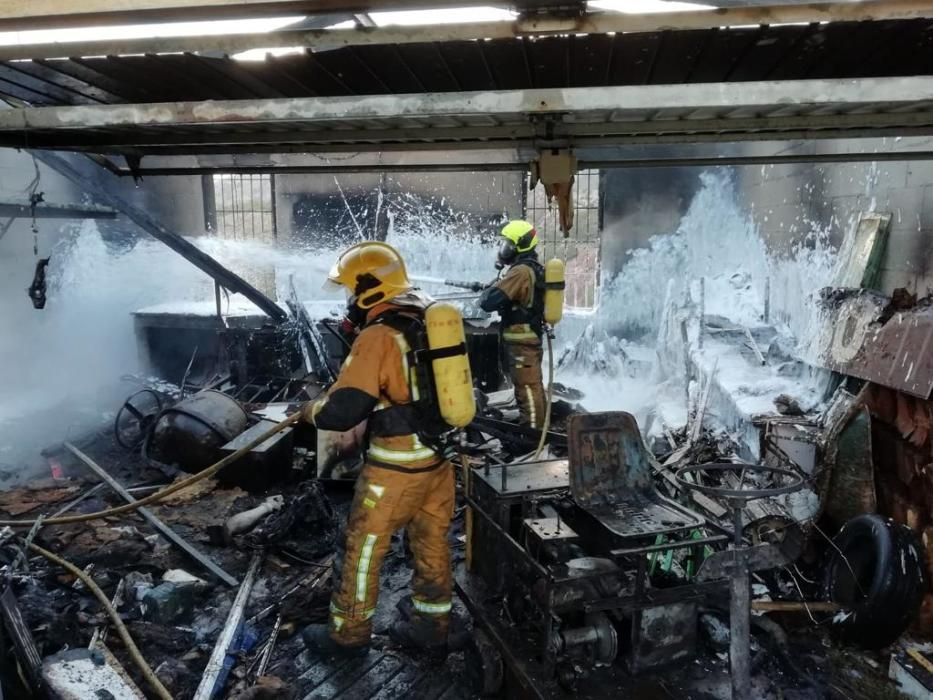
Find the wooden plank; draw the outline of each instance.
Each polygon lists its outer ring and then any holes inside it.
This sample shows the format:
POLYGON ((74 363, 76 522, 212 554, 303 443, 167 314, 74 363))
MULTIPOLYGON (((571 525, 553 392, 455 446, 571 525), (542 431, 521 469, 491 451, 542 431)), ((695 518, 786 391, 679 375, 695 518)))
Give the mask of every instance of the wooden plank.
POLYGON ((253 557, 248 570, 234 600, 223 628, 205 668, 203 676, 192 700, 209 700, 214 697, 220 689, 216 687, 228 653, 240 628, 245 608, 248 601, 263 558, 263 551, 258 551, 253 557))
POLYGON ((420 679, 422 671, 413 665, 406 665, 388 682, 374 695, 369 700, 397 700, 401 698, 409 697, 414 698, 418 696, 411 693, 414 686, 420 679))
POLYGON ((370 669, 367 673, 343 691, 345 698, 369 698, 392 680, 396 675, 400 673, 404 665, 403 661, 394 655, 384 654, 377 664, 370 669))
MULTIPOLYGON (((308 694, 304 696, 304 700, 328 700, 339 697, 356 681, 364 677, 374 667, 378 664, 383 656, 381 652, 371 650, 367 656, 352 659, 336 673, 331 675, 308 694)), ((365 697, 363 696, 350 694, 345 697, 365 697)))
POLYGON ((16 655, 25 674, 29 684, 38 697, 42 695, 41 665, 42 661, 31 632, 22 616, 16 596, 8 587, 0 597, 0 611, 6 631, 12 640, 16 655))

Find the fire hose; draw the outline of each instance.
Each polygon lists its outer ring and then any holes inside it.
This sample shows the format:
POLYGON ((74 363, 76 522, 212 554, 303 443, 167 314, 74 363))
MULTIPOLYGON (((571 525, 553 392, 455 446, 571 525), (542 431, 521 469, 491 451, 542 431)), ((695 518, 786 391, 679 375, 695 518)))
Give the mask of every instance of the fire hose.
POLYGON ((549 325, 546 330, 549 366, 548 385, 544 423, 541 432, 541 436, 536 450, 534 454, 533 460, 537 460, 541 453, 545 444, 550 426, 553 398, 554 370, 553 347, 552 349, 553 330, 549 325))
MULTIPOLYGON (((156 503, 177 492, 213 476, 226 467, 240 459, 253 449, 275 435, 298 422, 301 418, 301 412, 297 412, 277 424, 236 451, 196 474, 170 485, 163 489, 129 504, 91 513, 69 516, 54 517, 42 520, 42 525, 57 525, 79 523, 102 519, 135 511, 141 507, 156 503)), ((27 528, 35 525, 36 520, 0 520, 0 527, 27 528)))
POLYGON ((119 615, 114 609, 107 597, 91 577, 70 562, 47 550, 30 542, 28 548, 44 557, 51 562, 65 569, 70 573, 80 579, 97 599, 108 614, 132 659, 157 696, 163 700, 172 700, 173 696, 160 681, 138 649, 119 615))

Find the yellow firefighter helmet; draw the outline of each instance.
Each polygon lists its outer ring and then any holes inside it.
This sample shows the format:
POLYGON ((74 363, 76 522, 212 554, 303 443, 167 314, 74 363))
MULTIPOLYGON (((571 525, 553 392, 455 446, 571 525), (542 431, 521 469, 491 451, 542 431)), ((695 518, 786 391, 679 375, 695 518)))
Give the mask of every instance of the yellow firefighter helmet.
POLYGON ((345 289, 359 308, 368 309, 408 291, 412 288, 404 262, 397 250, 386 243, 375 241, 364 241, 349 248, 340 255, 329 273, 327 286, 337 286, 345 289))
POLYGON ((527 221, 521 220, 514 220, 507 223, 501 230, 501 235, 509 241, 515 246, 517 253, 522 253, 527 252, 533 249, 537 246, 538 242, 537 234, 533 225, 527 221))
POLYGON ((523 220, 514 220, 509 222, 501 229, 500 233, 503 238, 498 254, 497 267, 501 268, 512 264, 519 255, 530 252, 535 249, 538 243, 537 232, 532 224, 523 220))

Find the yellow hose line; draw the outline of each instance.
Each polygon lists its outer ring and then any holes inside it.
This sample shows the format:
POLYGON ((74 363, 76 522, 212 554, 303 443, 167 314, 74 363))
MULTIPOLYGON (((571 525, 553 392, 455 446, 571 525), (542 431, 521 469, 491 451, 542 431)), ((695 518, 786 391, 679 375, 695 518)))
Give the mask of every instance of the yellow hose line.
MULTIPOLYGON (((157 502, 177 492, 214 475, 224 468, 243 457, 255 447, 261 444, 276 434, 298 422, 303 414, 299 411, 280 422, 273 427, 238 450, 198 473, 139 500, 133 503, 101 511, 79 515, 50 518, 42 520, 42 526, 80 523, 132 512, 140 508, 157 502)), ((0 520, 0 527, 14 527, 25 528, 34 526, 37 520, 0 520)))
POLYGON ((114 625, 132 659, 156 695, 163 700, 173 700, 173 696, 159 680, 135 644, 118 613, 114 609, 107 597, 90 576, 66 560, 51 552, 30 542, 28 548, 41 555, 53 563, 65 569, 82 581, 103 606, 114 625))
POLYGON ((533 461, 538 459, 544 447, 550 425, 553 395, 554 371, 554 365, 551 334, 548 331, 547 336, 549 367, 549 372, 548 387, 545 418, 539 442, 533 458, 533 461))

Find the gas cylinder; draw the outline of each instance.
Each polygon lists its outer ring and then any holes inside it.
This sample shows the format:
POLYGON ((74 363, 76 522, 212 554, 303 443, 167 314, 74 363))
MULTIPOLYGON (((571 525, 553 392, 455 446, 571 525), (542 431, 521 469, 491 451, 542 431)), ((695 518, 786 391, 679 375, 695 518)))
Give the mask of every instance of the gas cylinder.
POLYGON ((462 316, 456 307, 447 303, 434 303, 425 310, 425 322, 428 348, 432 357, 431 366, 440 414, 446 423, 455 427, 464 427, 472 421, 476 412, 474 393, 462 316))
POLYGON ((562 318, 565 283, 565 266, 562 260, 554 258, 547 261, 545 265, 544 320, 551 325, 556 325, 562 318))

